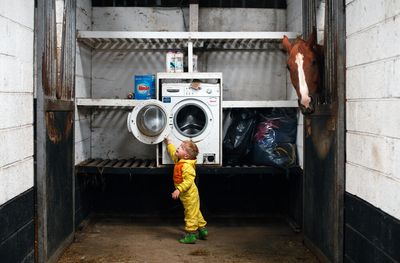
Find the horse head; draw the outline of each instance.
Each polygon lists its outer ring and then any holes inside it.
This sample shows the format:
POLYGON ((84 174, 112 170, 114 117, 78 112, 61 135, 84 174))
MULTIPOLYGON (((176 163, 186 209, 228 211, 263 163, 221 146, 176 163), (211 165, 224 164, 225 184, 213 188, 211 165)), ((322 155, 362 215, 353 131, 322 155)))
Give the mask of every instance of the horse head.
POLYGON ((289 40, 286 35, 283 37, 282 44, 289 56, 287 62, 287 67, 290 73, 290 78, 298 97, 298 101, 300 109, 303 114, 312 114, 315 110, 316 100, 318 97, 322 80, 323 68, 323 50, 322 46, 317 44, 316 32, 315 27, 307 42, 299 37, 298 37, 293 44, 289 40))

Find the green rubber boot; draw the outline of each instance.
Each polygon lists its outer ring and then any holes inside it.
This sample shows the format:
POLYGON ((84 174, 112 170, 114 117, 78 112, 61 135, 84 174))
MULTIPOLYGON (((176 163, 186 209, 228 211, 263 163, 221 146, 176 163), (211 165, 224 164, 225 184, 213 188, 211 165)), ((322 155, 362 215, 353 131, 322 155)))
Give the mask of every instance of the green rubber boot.
POLYGON ((197 238, 196 237, 196 233, 187 233, 183 238, 179 240, 180 243, 187 244, 195 244, 197 238))
POLYGON ((204 240, 206 240, 208 236, 208 229, 204 227, 204 228, 199 229, 198 232, 198 238, 204 240))

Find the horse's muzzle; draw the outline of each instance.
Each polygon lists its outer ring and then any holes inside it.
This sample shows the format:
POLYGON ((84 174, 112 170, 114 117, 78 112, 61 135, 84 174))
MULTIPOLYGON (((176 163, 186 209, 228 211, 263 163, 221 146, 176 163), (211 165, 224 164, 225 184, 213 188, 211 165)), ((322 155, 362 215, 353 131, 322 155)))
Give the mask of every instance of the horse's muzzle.
POLYGON ((303 105, 301 104, 300 99, 298 99, 298 103, 300 110, 301 111, 303 115, 309 115, 315 112, 315 101, 312 96, 310 96, 311 100, 308 108, 307 108, 303 105))

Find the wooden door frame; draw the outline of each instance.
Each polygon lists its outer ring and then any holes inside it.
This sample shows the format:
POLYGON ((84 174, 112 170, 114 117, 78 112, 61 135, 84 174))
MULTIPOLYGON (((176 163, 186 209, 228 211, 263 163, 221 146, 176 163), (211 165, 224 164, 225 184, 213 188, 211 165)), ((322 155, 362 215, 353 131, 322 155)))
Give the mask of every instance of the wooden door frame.
MULTIPOLYGON (((334 216, 333 225, 333 255, 332 262, 344 262, 344 203, 345 181, 345 148, 346 144, 345 137, 345 122, 346 100, 345 94, 346 90, 345 81, 346 67, 345 62, 346 46, 345 1, 325 1, 325 23, 324 27, 325 49, 325 79, 326 87, 331 87, 331 91, 324 91, 333 95, 328 104, 330 104, 328 111, 333 111, 336 116, 335 129, 336 142, 335 149, 336 149, 334 166, 336 171, 334 180, 335 182, 334 188, 335 202, 333 202, 333 212, 334 216)), ((303 37, 307 38, 316 24, 316 0, 303 0, 303 37)), ((331 262, 321 251, 318 247, 305 237, 305 243, 323 262, 331 262)), ((304 155, 308 154, 304 150, 304 155)))
POLYGON ((75 230, 74 225, 74 193, 75 189, 74 180, 74 121, 75 105, 74 101, 75 93, 75 76, 76 20, 76 0, 65 0, 63 27, 61 39, 61 47, 57 50, 57 37, 55 4, 57 0, 38 0, 34 3, 36 7, 35 16, 35 62, 37 75, 36 80, 36 101, 35 114, 36 118, 35 137, 36 154, 35 178, 35 262, 55 262, 66 247, 72 242, 75 230), (72 204, 72 212, 69 223, 72 230, 66 237, 62 236, 63 240, 55 244, 56 248, 50 255, 48 250, 49 244, 48 237, 56 233, 48 233, 48 218, 49 200, 54 196, 49 196, 48 182, 50 174, 49 165, 56 166, 49 161, 52 153, 47 151, 51 145, 63 145, 62 141, 72 140, 71 153, 67 149, 68 160, 64 163, 71 168, 71 195, 69 200, 72 204), (60 130, 61 125, 66 130, 60 130), (62 121, 60 125, 60 115, 62 121))

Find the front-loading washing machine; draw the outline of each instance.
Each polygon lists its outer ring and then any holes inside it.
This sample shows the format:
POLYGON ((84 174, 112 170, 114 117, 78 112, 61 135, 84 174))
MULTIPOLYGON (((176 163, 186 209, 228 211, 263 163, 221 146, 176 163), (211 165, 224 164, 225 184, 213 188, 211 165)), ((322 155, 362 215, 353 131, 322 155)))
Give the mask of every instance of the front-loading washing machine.
MULTIPOLYGON (((166 83, 161 85, 161 99, 165 107, 170 114, 169 120, 170 132, 169 136, 177 147, 183 141, 189 139, 196 143, 199 149, 199 153, 197 159, 197 164, 221 164, 221 95, 221 89, 220 84, 201 83, 197 89, 192 88, 191 83, 166 83)), ((165 143, 161 148, 162 164, 168 164, 173 163, 167 152, 165 143)))
MULTIPOLYGON (((221 143, 222 129, 221 116, 222 112, 221 105, 221 84, 201 83, 199 87, 193 88, 191 83, 163 83, 160 88, 160 100, 147 100, 135 107, 128 117, 128 128, 140 142, 151 144, 156 144, 162 142, 164 138, 168 136, 177 147, 183 140, 191 140, 196 143, 199 149, 199 153, 197 159, 197 164, 203 164, 222 165, 222 150, 221 143)), ((162 165, 173 163, 168 154, 164 142, 157 148, 157 163, 162 165)))

